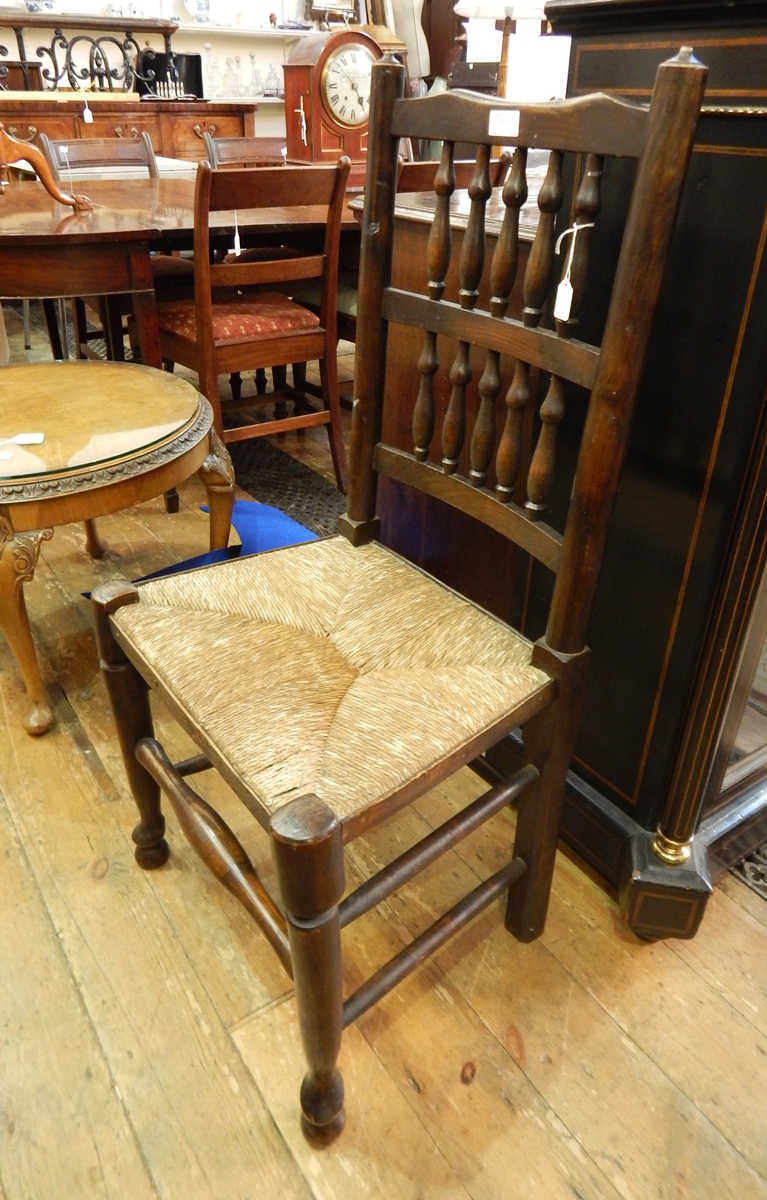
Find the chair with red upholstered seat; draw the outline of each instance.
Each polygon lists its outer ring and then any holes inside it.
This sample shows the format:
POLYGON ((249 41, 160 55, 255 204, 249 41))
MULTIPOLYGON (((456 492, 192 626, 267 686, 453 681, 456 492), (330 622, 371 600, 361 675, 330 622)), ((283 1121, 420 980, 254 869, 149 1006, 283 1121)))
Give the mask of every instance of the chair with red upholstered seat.
POLYGON ((346 466, 338 394, 336 351, 336 289, 339 239, 349 161, 343 157, 336 166, 311 166, 213 171, 204 160, 198 169, 195 198, 194 262, 195 301, 176 301, 157 305, 163 357, 197 370, 201 388, 215 410, 217 431, 226 443, 321 424, 326 424, 338 488, 346 490, 346 466), (319 209, 326 220, 323 253, 286 257, 281 248, 260 250, 257 261, 231 256, 221 265, 209 262, 209 212, 283 207, 319 209), (221 400, 218 376, 248 369, 302 363, 319 360, 322 397, 321 409, 297 388, 242 399, 221 400), (275 404, 275 419, 224 428, 223 413, 267 404, 275 404), (322 297, 319 315, 289 298, 290 288, 308 279, 318 280, 322 297), (284 407, 290 399, 295 405, 293 416, 284 407))
MULTIPOLYGON (((348 509, 337 536, 142 585, 113 582, 94 594, 100 651, 140 822, 133 835, 142 867, 158 867, 168 858, 159 789, 170 799, 186 836, 214 873, 244 905, 292 977, 308 1070, 300 1090, 303 1132, 313 1144, 326 1144, 343 1128, 344 1085, 337 1065, 343 1030, 499 897, 506 899, 505 927, 523 943, 543 933, 554 867, 560 815, 585 687, 587 625, 706 79, 706 69, 685 51, 659 68, 649 109, 602 94, 532 106, 461 92, 404 101, 405 68, 387 55, 373 67, 348 509), (552 596, 544 631, 535 642, 382 545, 376 491, 382 474, 488 526, 517 546, 512 569, 505 554, 487 562, 487 540, 461 539, 507 613, 524 612, 531 579, 550 571, 538 594, 552 596), (488 877, 480 872, 485 850, 462 857, 475 863, 471 891, 412 939, 406 925, 394 956, 360 983, 368 963, 359 932, 342 945, 341 931, 518 799, 514 846, 504 844, 488 877), (344 846, 418 799, 467 763, 495 785, 345 895, 344 846), (399 138, 444 139, 422 283, 414 290, 391 286, 393 260, 404 251, 394 232, 399 138), (277 895, 272 897, 231 830, 187 782, 188 775, 215 767, 270 836, 277 895), (539 224, 517 296, 523 319, 509 317, 519 261, 519 217, 528 195, 528 149, 551 149, 546 178, 538 194, 539 224), (153 735, 147 686, 157 689, 196 743, 201 754, 174 767, 153 735), (470 213, 459 253, 454 254, 450 221, 454 143, 477 144, 470 213), (485 263, 485 211, 492 192, 488 159, 500 133, 517 147, 502 197, 504 215, 490 263, 485 263), (504 779, 485 753, 514 732, 503 753, 520 768, 504 779), (404 390, 413 403, 412 435, 403 449, 399 421, 404 390), (555 272, 556 218, 567 247, 555 272), (398 348, 386 344, 392 323, 406 330, 398 348), (592 236, 612 249, 589 262, 592 236), (480 306, 482 278, 491 280, 490 299, 480 306), (467 397, 473 362, 479 385, 467 397), (572 204, 562 203, 572 180, 572 204)), ((445 567, 438 535, 457 526, 440 515, 414 531, 412 542, 445 567)), ((502 819, 483 841, 494 854, 509 825, 502 819)), ((523 975, 498 982, 505 990, 530 988, 523 975)), ((355 856, 356 873, 372 855, 364 849, 355 856)), ((666 296, 665 320, 679 316, 666 296)))

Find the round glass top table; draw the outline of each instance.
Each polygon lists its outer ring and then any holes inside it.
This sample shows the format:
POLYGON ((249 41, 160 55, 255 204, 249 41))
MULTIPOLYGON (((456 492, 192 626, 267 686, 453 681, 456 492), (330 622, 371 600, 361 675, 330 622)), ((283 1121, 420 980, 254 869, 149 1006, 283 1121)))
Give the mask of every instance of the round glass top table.
POLYGON ((42 543, 53 535, 53 526, 79 521, 86 523, 86 547, 93 558, 103 553, 94 520, 166 492, 197 472, 207 491, 210 510, 210 547, 215 550, 228 544, 233 497, 234 475, 229 455, 212 428, 212 408, 189 382, 159 370, 134 364, 77 361, 17 365, 0 368, 0 630, 9 643, 29 694, 30 708, 22 723, 33 736, 46 732, 54 719, 41 680, 26 610, 22 584, 32 579, 42 543))

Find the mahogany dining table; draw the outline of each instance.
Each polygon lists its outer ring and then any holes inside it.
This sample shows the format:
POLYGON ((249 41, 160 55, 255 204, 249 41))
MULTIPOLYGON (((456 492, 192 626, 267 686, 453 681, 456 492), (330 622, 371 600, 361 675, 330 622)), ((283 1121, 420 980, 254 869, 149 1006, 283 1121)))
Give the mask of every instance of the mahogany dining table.
MULTIPOLYGON (((162 366, 155 299, 150 266, 150 251, 192 248, 195 181, 181 178, 94 180, 82 188, 93 204, 93 211, 75 212, 55 201, 38 180, 10 182, 0 196, 0 299, 16 299, 131 294, 142 361, 149 366, 162 366)), ((243 210, 211 214, 210 225, 225 245, 236 224, 246 245, 267 238, 322 236, 326 221, 326 209, 301 207, 243 210)), ((356 230, 355 218, 347 210, 342 227, 346 232, 356 230)))

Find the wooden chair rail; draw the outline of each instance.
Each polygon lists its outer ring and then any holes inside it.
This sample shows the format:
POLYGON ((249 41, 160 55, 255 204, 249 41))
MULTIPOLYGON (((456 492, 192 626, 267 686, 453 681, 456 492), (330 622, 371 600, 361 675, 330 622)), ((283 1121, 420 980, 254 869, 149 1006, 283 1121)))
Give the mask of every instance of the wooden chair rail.
POLYGON ((255 284, 264 284, 316 278, 322 276, 326 265, 326 260, 324 254, 304 257, 251 263, 236 262, 210 265, 210 281, 213 287, 227 286, 244 287, 255 284))
POLYGON ((331 202, 337 178, 337 166, 313 165, 309 171, 304 167, 254 167, 233 171, 213 172, 210 185, 210 212, 241 208, 274 208, 295 205, 299 196, 301 205, 327 205, 331 202))
POLYGON ((385 899, 433 862, 444 852, 457 844, 503 808, 517 800, 522 792, 539 779, 539 771, 529 763, 509 779, 492 788, 463 810, 448 820, 361 885, 341 902, 338 910, 341 929, 385 899))
POLYGON ((593 387, 600 356, 599 349, 574 339, 565 339, 546 329, 528 327, 509 317, 500 320, 482 311, 468 311, 449 301, 437 300, 389 287, 384 293, 382 313, 385 320, 422 328, 444 336, 466 341, 517 359, 554 374, 586 389, 593 387))
POLYGON ((461 129, 461 138, 477 144, 535 146, 585 153, 638 158, 643 151, 647 135, 648 109, 601 93, 540 105, 523 105, 495 97, 479 96, 475 93, 456 90, 438 95, 395 102, 392 119, 392 133, 401 137, 454 138, 456 129, 461 129), (498 112, 509 115, 504 123, 489 115, 498 112), (513 132, 516 118, 512 114, 519 114, 518 132, 513 132))
POLYGON ((447 475, 440 466, 427 462, 418 462, 414 456, 396 448, 379 443, 375 449, 374 466, 376 471, 437 498, 481 521, 518 545, 555 573, 559 570, 562 556, 562 535, 543 522, 531 519, 524 509, 512 502, 502 503, 492 491, 475 486, 457 474, 447 475))
POLYGON ((213 873, 241 903, 257 923, 277 954, 287 973, 292 976, 292 965, 284 917, 261 882, 242 845, 220 816, 190 787, 168 758, 159 742, 152 738, 144 738, 136 744, 135 754, 137 761, 153 778, 171 802, 182 829, 191 845, 213 873))
POLYGON ((343 1028, 348 1027, 449 940, 456 935, 497 897, 525 875, 527 867, 523 858, 516 858, 478 886, 382 967, 343 1003, 343 1028))

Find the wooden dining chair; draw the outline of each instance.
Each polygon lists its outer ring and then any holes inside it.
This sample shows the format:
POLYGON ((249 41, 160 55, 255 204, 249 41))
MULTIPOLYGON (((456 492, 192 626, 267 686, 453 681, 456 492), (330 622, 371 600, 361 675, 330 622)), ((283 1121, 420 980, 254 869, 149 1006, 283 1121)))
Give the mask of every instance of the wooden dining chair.
MULTIPOLYGON (((66 184, 69 170, 92 170, 95 178, 101 168, 116 166, 145 168, 150 179, 158 180, 160 175, 150 135, 145 130, 136 139, 109 138, 51 139, 42 132, 40 136, 41 149, 58 185, 66 184)), ((76 343, 80 357, 98 357, 88 347, 88 341, 104 336, 108 358, 119 361, 124 359, 124 319, 132 314, 132 299, 128 294, 106 297, 78 297, 73 304, 76 343), (87 332, 86 307, 97 313, 103 330, 92 335, 87 332)), ((153 254, 151 260, 152 276, 158 302, 192 297, 194 284, 193 265, 189 259, 169 254, 153 254)))
POLYGON ((194 253, 195 300, 158 304, 158 319, 163 357, 198 371, 201 388, 216 412, 216 429, 226 443, 320 425, 326 425, 338 489, 346 490, 346 463, 338 395, 336 348, 336 288, 340 231, 350 161, 344 156, 336 166, 311 166, 213 171, 205 160, 198 167, 195 197, 194 253), (265 249, 257 262, 233 256, 219 264, 209 262, 209 213, 235 209, 245 227, 248 209, 288 207, 295 209, 297 221, 306 207, 325 220, 323 252, 285 257, 281 248, 265 249), (296 387, 263 395, 221 400, 218 376, 248 369, 302 363, 319 360, 322 397, 322 408, 296 387), (224 428, 223 413, 274 404, 275 419, 224 428), (319 316, 290 298, 290 292, 308 278, 318 281, 323 296, 319 316), (287 415, 286 403, 293 400, 294 415, 287 415), (218 289, 226 289, 225 299, 217 296, 218 289))
POLYGON ((168 857, 159 790, 170 799, 185 834, 211 869, 244 905, 292 976, 308 1070, 300 1090, 303 1132, 320 1146, 342 1129, 344 1089, 337 1065, 342 1032, 496 898, 506 894, 506 927, 521 942, 539 937, 546 918, 566 776, 578 722, 587 663, 586 628, 707 72, 688 49, 659 67, 649 109, 602 94, 527 106, 465 92, 404 101, 404 68, 388 55, 373 67, 370 152, 362 231, 361 295, 348 508, 338 536, 135 587, 114 581, 95 594, 98 639, 127 772, 141 817, 133 836, 139 865, 158 868, 168 857), (515 542, 554 575, 546 632, 534 643, 380 544, 375 489, 382 473, 465 512, 515 542), (512 801, 519 803, 512 859, 343 998, 341 931, 512 801), (343 845, 409 804, 466 763, 491 776, 483 755, 497 742, 521 728, 524 761, 519 769, 346 895, 343 845), (391 287, 398 139, 443 137, 423 295, 391 287), (270 836, 278 894, 269 894, 233 834, 186 780, 215 766, 270 836), (402 373, 387 381, 387 329, 394 321, 417 331, 412 451, 381 442, 383 408, 401 389, 402 373), (615 278, 589 278, 589 246, 602 202, 603 164, 612 156, 636 161, 633 194, 606 188, 611 236, 625 212, 615 278), (489 155, 500 128, 517 149, 502 195, 506 213, 489 268, 492 298, 486 310, 476 307, 484 263, 484 209, 490 192, 489 155), (453 141, 477 144, 469 220, 460 255, 458 303, 443 298, 451 254, 450 199, 454 184, 453 141), (530 146, 551 148, 547 178, 538 195, 539 225, 521 284, 522 320, 507 316, 519 258, 518 220, 527 193, 526 158, 530 146), (558 425, 585 420, 563 531, 549 522, 548 497, 555 473, 558 425), (173 766, 153 734, 147 685, 159 691, 199 747, 201 757, 173 766), (523 499, 516 494, 532 367, 548 378, 523 499), (478 417, 467 430, 465 398, 472 345, 483 360, 478 417), (595 293, 598 307, 612 288, 599 346, 576 336, 595 293), (453 391, 436 439, 435 372, 448 372, 453 391), (561 214, 565 158, 576 175, 572 211, 561 214), (552 288, 557 213, 568 248, 552 288), (439 362, 442 337, 456 347, 439 362))

